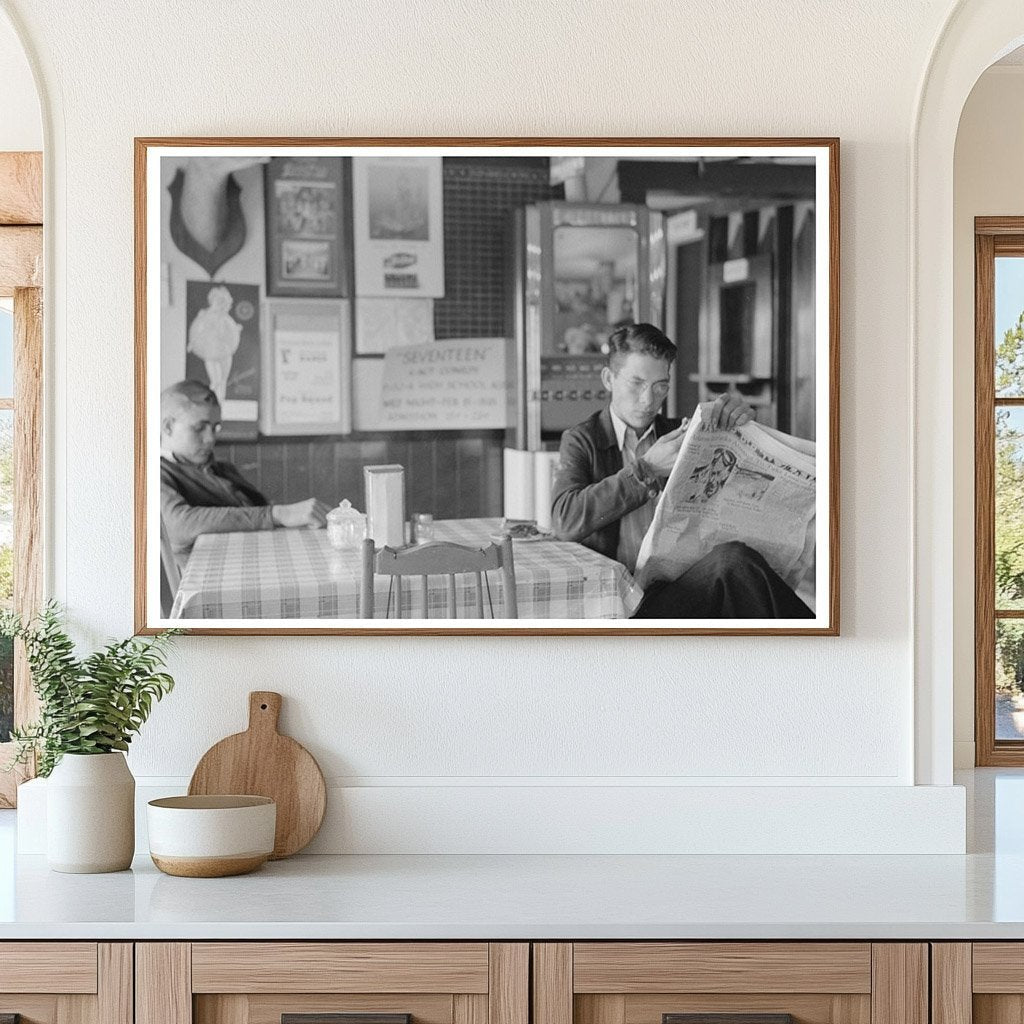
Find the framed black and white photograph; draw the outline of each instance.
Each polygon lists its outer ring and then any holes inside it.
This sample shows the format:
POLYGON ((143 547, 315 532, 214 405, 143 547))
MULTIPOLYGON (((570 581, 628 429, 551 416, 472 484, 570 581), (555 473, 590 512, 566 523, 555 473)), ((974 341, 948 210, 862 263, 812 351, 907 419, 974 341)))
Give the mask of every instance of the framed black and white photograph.
POLYGON ((343 162, 329 157, 278 156, 267 160, 265 177, 266 231, 266 292, 268 296, 319 297, 344 297, 347 293, 348 275, 346 263, 349 257, 345 243, 350 193, 343 162))
POLYGON ((839 631, 838 400, 839 147, 837 139, 145 139, 136 139, 136 626, 141 633, 178 625, 199 633, 770 634, 836 635, 839 631))

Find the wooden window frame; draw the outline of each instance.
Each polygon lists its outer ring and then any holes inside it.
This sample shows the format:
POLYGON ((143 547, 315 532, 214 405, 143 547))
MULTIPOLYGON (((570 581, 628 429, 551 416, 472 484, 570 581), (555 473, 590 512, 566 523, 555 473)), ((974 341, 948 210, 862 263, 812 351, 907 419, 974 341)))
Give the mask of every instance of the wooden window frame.
MULTIPOLYGON (((1 405, 14 410, 14 608, 24 617, 33 615, 41 606, 43 585, 42 518, 42 444, 43 304, 42 153, 0 153, 0 298, 14 298, 14 400, 1 405)), ((14 722, 17 727, 35 719, 39 711, 23 650, 19 644, 15 652, 14 679, 14 722)), ((15 807, 17 785, 35 773, 33 764, 11 772, 0 771, 0 807, 15 807)), ((7 766, 16 751, 13 743, 0 743, 0 768, 7 766)))

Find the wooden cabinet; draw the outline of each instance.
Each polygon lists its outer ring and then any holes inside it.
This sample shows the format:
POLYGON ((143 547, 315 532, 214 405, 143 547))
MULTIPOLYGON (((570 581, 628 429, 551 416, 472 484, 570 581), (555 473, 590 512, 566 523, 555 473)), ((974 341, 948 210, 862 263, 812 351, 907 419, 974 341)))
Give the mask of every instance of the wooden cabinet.
POLYGON ((1024 943, 822 942, 221 942, 0 942, 0 1016, 19 1013, 22 1024, 1020 1024, 1024 1019, 1024 943))
POLYGON ((138 943, 136 949, 136 1024, 281 1024, 285 1014, 289 1024, 399 1024, 407 1013, 411 1024, 529 1024, 529 945, 525 943, 446 942, 347 943, 343 942, 213 942, 205 943, 138 943), (356 1018, 328 1018, 331 1014, 360 1015, 356 1018))
POLYGON ((932 945, 933 1011, 934 1024, 1013 1024, 1024 1019, 1024 942, 978 942, 974 943, 936 943, 932 945))
POLYGON ((22 1024, 132 1024, 132 943, 60 942, 5 942, 0 945, 0 1017, 17 1016, 22 1024))
POLYGON ((654 942, 538 943, 533 946, 533 1024, 711 1024, 698 1015, 729 1014, 739 1024, 783 1024, 789 1014, 794 1024, 928 1024, 928 945, 921 943, 654 942))

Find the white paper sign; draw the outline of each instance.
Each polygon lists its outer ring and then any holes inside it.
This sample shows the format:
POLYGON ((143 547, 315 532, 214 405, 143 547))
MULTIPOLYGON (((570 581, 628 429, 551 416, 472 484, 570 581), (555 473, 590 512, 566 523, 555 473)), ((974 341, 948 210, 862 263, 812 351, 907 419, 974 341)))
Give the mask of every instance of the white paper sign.
POLYGON ((421 344, 434 341, 434 300, 429 298, 405 298, 397 299, 360 297, 355 301, 356 319, 356 351, 357 355, 384 354, 391 348, 406 345, 421 344))
POLYGON ((440 297, 444 295, 444 253, 442 165, 440 157, 381 156, 353 159, 353 204, 355 283, 357 296, 419 297, 440 297))
POLYGON ((502 338, 456 339, 390 349, 386 355, 381 391, 383 418, 389 428, 439 430, 505 428, 509 421, 509 395, 506 362, 507 341, 502 338))
POLYGON ((340 374, 340 346, 338 334, 330 331, 281 329, 275 333, 275 420, 282 425, 299 423, 328 424, 337 421, 341 416, 339 384, 340 374))

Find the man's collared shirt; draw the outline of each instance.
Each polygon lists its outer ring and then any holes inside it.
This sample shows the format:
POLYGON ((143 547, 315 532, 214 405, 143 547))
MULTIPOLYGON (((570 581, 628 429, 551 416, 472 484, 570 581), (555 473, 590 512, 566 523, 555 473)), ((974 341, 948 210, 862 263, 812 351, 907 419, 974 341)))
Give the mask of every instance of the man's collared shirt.
MULTIPOLYGON (((656 492, 642 505, 623 516, 620 521, 619 538, 616 558, 628 568, 630 572, 634 572, 642 541, 653 520, 658 498, 656 492)), ((618 445, 622 454, 623 466, 628 469, 632 468, 636 463, 656 441, 653 421, 639 438, 635 430, 628 425, 609 407, 612 423, 618 445)))

